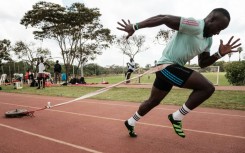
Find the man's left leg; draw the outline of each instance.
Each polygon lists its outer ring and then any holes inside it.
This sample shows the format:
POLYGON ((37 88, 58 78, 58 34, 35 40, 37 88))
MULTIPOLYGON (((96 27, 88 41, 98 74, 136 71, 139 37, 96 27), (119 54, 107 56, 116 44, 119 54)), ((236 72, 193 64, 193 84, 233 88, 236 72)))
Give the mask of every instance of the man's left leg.
POLYGON ((178 110, 172 114, 168 114, 170 115, 168 117, 172 124, 175 131, 179 136, 184 138, 186 136, 185 135, 182 129, 182 122, 181 122, 185 115, 187 115, 189 112, 197 107, 206 100, 214 93, 215 89, 212 83, 208 81, 205 77, 200 74, 200 73, 193 71, 189 78, 187 79, 185 83, 185 84, 181 87, 189 89, 193 89, 193 90, 189 97, 183 106, 178 110))

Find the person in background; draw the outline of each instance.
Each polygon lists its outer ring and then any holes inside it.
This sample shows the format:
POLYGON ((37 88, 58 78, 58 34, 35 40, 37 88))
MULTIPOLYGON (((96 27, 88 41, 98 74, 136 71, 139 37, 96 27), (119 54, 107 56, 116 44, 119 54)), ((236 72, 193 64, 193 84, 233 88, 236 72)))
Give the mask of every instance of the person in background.
POLYGON ((31 73, 29 69, 28 68, 25 74, 25 83, 26 81, 29 85, 30 76, 30 72, 31 73))
POLYGON ((125 74, 125 77, 127 81, 126 82, 126 83, 130 83, 130 80, 127 79, 130 79, 131 73, 134 72, 135 68, 135 63, 133 59, 134 58, 130 58, 130 62, 127 63, 128 70, 127 71, 125 74))
POLYGON ((54 66, 54 76, 55 80, 54 83, 57 84, 58 80, 60 84, 61 78, 61 65, 60 65, 58 60, 57 60, 55 65, 54 66))
POLYGON ((38 73, 37 77, 38 81, 38 85, 37 89, 40 89, 41 84, 41 80, 43 81, 42 85, 43 83, 43 88, 45 88, 45 73, 44 72, 46 68, 45 69, 46 65, 49 69, 50 65, 48 63, 44 62, 43 57, 40 57, 40 59, 38 59, 37 66, 38 73))

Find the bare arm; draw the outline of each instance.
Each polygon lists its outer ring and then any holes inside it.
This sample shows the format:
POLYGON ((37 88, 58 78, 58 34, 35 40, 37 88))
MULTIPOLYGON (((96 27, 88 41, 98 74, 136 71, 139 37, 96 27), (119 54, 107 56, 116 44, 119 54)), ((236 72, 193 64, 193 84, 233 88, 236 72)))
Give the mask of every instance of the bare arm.
MULTIPOLYGON (((136 24, 138 25, 137 28, 139 29, 144 28, 155 27, 163 24, 170 28, 174 30, 179 30, 180 21, 181 17, 169 15, 159 15, 152 17, 138 23, 136 24)), ((122 27, 117 27, 117 29, 124 31, 128 33, 127 40, 135 31, 133 25, 133 23, 132 25, 128 19, 128 23, 124 20, 122 18, 122 21, 123 23, 118 22, 118 24, 122 27)))
POLYGON ((240 46, 242 44, 240 43, 236 45, 236 43, 240 40, 239 38, 233 42, 231 42, 233 38, 233 35, 225 46, 224 44, 223 46, 223 42, 221 39, 220 42, 219 51, 211 56, 209 52, 204 52, 198 56, 198 63, 201 68, 203 68, 213 64, 213 63, 227 54, 231 52, 237 52, 237 50, 232 50, 240 46))
POLYGON ((180 20, 181 18, 176 16, 168 15, 158 15, 147 19, 143 21, 138 23, 139 24, 139 28, 153 27, 165 24, 165 25, 174 30, 179 30, 180 20))
POLYGON ((216 62, 219 58, 216 54, 213 54, 211 57, 209 52, 204 52, 198 56, 198 65, 202 68, 206 67, 210 65, 211 65, 216 62))

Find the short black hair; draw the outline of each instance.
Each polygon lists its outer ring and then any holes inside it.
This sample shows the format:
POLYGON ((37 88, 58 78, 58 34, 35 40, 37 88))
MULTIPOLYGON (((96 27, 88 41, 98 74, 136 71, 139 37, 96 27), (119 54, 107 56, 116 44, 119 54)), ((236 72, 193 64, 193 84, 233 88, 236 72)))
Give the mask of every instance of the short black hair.
POLYGON ((228 18, 229 22, 230 20, 230 15, 228 11, 226 9, 222 8, 217 8, 211 11, 213 12, 217 12, 221 13, 228 18))

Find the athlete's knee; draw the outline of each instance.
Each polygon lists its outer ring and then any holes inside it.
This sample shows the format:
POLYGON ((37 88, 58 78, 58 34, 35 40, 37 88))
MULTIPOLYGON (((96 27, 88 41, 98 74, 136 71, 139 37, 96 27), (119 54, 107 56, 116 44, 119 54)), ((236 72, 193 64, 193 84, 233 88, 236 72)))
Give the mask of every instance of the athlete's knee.
POLYGON ((215 90, 215 88, 213 84, 209 82, 206 86, 205 89, 205 93, 211 96, 214 92, 215 90))

